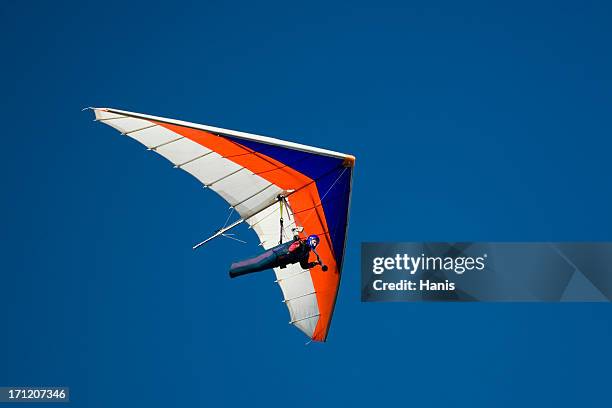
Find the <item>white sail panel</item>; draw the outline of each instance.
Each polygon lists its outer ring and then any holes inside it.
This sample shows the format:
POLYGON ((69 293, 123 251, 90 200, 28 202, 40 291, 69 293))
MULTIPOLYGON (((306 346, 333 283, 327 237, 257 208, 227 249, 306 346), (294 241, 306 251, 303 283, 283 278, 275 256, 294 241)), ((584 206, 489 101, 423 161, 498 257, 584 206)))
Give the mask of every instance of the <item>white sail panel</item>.
POLYGON ((175 142, 167 144, 157 148, 155 151, 166 158, 176 166, 180 167, 191 162, 204 157, 204 155, 210 154, 213 151, 187 138, 183 138, 175 142))

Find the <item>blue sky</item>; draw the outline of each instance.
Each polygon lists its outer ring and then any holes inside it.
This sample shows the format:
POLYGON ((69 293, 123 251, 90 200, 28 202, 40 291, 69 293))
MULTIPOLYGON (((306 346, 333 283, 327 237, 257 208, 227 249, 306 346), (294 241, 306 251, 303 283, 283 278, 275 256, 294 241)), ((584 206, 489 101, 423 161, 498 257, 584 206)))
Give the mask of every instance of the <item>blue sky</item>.
POLYGON ((361 241, 486 240, 612 240, 612 206, 609 109, 612 101, 611 6, 605 2, 377 2, 368 3, 204 2, 162 4, 153 2, 4 2, 0 7, 3 50, 2 76, 3 158, 0 162, 2 227, 0 305, 3 326, 0 335, 0 385, 69 385, 74 406, 326 406, 398 404, 437 406, 598 406, 607 401, 612 333, 610 304, 362 304, 359 300, 359 250, 361 241), (241 230, 248 246, 220 240, 195 254, 190 247, 224 222, 227 205, 170 164, 108 128, 92 122, 91 114, 79 110, 91 105, 115 107, 274 136, 357 155, 348 246, 340 295, 328 344, 304 345, 304 336, 287 324, 288 316, 271 273, 229 281, 228 263, 257 252, 255 234, 241 230))

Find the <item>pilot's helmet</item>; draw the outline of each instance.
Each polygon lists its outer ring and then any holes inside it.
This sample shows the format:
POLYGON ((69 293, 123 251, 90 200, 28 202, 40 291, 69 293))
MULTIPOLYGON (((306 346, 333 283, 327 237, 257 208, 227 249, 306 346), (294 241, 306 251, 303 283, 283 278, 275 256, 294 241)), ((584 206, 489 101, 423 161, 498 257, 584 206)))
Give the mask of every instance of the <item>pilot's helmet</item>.
POLYGON ((308 244, 310 248, 315 249, 318 245, 320 241, 319 237, 316 235, 309 235, 307 239, 307 244, 308 244))

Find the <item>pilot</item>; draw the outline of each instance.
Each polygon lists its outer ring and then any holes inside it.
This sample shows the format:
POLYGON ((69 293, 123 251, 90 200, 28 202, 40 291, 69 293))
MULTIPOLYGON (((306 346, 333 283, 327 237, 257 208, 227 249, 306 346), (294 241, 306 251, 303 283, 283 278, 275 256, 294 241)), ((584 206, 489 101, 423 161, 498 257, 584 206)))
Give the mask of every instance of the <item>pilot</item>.
POLYGON ((309 269, 319 265, 321 266, 323 271, 327 271, 328 267, 324 265, 315 249, 321 241, 317 235, 311 235, 304 239, 299 238, 297 234, 293 240, 279 245, 268 250, 256 257, 242 261, 233 263, 230 268, 229 274, 231 278, 247 274, 274 268, 278 267, 282 269, 289 265, 299 263, 303 269, 309 269), (317 260, 313 262, 308 262, 311 250, 315 255, 317 260))

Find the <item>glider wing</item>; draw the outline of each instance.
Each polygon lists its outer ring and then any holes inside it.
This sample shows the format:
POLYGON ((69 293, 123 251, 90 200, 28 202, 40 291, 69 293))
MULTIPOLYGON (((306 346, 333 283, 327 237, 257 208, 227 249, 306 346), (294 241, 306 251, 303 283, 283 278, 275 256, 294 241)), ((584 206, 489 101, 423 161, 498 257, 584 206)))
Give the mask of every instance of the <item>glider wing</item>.
POLYGON ((296 227, 303 227, 301 235, 316 234, 322 238, 317 251, 329 269, 325 273, 319 266, 305 271, 297 264, 275 269, 276 276, 290 314, 290 322, 315 341, 326 341, 338 291, 345 247, 354 157, 345 154, 257 135, 109 108, 92 108, 98 121, 113 127, 124 135, 131 137, 172 162, 174 166, 189 173, 228 202, 241 217, 239 222, 246 222, 257 234, 264 249, 278 245, 282 232, 284 241, 291 238, 296 227), (279 226, 281 211, 285 220, 282 230, 279 226))

